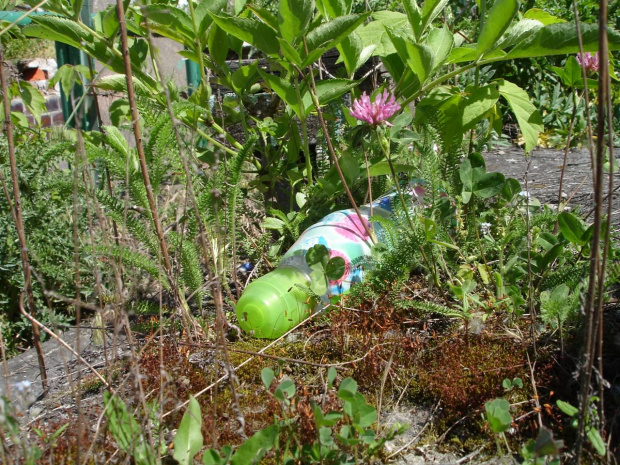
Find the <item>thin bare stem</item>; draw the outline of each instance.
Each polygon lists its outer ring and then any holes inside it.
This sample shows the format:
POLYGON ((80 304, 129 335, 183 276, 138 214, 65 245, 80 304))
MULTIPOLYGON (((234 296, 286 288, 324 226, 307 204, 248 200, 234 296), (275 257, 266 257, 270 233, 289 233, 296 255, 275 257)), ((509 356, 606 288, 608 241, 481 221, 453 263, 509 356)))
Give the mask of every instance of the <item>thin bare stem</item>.
POLYGON ((154 197, 144 150, 138 112, 133 84, 131 59, 129 53, 123 0, 117 0, 117 12, 121 37, 121 46, 124 65, 129 105, 131 112, 132 124, 141 171, 150 210, 151 217, 159 243, 165 272, 178 305, 178 312, 188 337, 192 337, 191 326, 192 316, 175 281, 169 253, 163 230, 157 210, 156 202, 154 197))
MULTIPOLYGON (((18 181, 14 139, 11 119, 10 100, 7 82, 4 69, 4 52, 3 47, 0 43, 0 78, 3 98, 4 118, 4 130, 7 137, 12 187, 13 189, 13 202, 10 197, 6 197, 14 219, 20 247, 20 255, 25 283, 25 289, 28 299, 28 308, 31 316, 36 315, 36 309, 35 305, 31 279, 30 261, 22 214, 20 191, 18 181)), ((47 376, 44 357, 39 330, 36 325, 32 325, 33 337, 33 344, 36 350, 43 391, 47 394, 47 376)))

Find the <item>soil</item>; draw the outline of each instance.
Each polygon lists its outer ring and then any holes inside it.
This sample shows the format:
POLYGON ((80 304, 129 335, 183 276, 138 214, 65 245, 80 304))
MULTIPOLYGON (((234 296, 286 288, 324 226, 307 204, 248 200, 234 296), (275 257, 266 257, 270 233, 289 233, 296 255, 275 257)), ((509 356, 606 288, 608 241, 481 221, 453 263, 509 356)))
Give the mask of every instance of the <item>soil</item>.
MULTIPOLYGON (((82 379, 92 373, 68 350, 53 338, 43 344, 48 375, 49 389, 47 395, 43 395, 35 350, 30 349, 8 361, 0 376, 0 396, 9 396, 7 384, 10 389, 10 396, 23 410, 22 424, 31 424, 35 421, 56 424, 60 421, 68 419, 67 412, 75 413, 76 409, 70 386, 80 371, 82 379), (28 380, 31 387, 19 393, 16 384, 28 380)), ((526 158, 523 150, 517 147, 504 147, 484 154, 488 171, 499 171, 520 181, 524 190, 552 208, 557 208, 560 177, 564 153, 558 150, 538 149, 526 158)), ((406 445, 403 453, 393 462, 399 464, 446 463, 500 463, 499 458, 488 462, 481 462, 475 453, 461 457, 443 454, 430 447, 416 445, 424 430, 434 420, 430 410, 420 408, 401 411, 389 412, 383 416, 382 424, 388 425, 397 422, 410 423, 410 430, 387 447, 388 455, 406 445)), ((590 172, 590 157, 587 149, 569 151, 563 187, 563 198, 569 201, 565 208, 579 207, 586 214, 593 208, 592 178, 590 172)), ((105 359, 121 359, 128 356, 129 348, 124 336, 108 337, 107 352, 93 342, 92 329, 81 329, 80 345, 82 357, 96 369, 102 369, 105 365, 105 359)), ((74 351, 77 346, 77 330, 73 328, 58 334, 74 351)), ((102 405, 100 390, 93 390, 92 394, 86 395, 83 404, 102 405)), ((620 210, 614 209, 612 213, 613 224, 617 226, 620 221, 620 210)), ((614 176, 614 185, 620 185, 619 173, 614 176)), ((618 193, 613 193, 613 201, 617 200, 618 193)))

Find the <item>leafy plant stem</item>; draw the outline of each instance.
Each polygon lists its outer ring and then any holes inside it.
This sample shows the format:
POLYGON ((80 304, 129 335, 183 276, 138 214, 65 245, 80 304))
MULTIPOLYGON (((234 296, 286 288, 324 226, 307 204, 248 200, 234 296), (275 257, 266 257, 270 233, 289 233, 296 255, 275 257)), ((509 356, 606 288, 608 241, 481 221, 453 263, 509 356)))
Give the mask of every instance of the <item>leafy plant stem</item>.
MULTIPOLYGON (((20 247, 20 256, 22 264, 22 271, 24 275, 25 289, 28 299, 28 308, 30 316, 34 316, 36 311, 32 286, 30 263, 22 213, 20 192, 19 188, 17 170, 13 129, 11 118, 10 102, 8 86, 4 65, 0 65, 0 78, 3 98, 4 120, 4 131, 6 135, 8 144, 9 159, 14 203, 8 193, 8 189, 6 189, 4 179, 2 181, 7 201, 15 223, 20 247)), ((39 328, 34 324, 32 324, 33 338, 33 343, 36 349, 42 386, 44 393, 47 393, 47 376, 43 351, 41 343, 39 328)), ((4 53, 2 44, 0 44, 0 64, 4 64, 4 53)))
POLYGON ((121 43, 128 97, 131 114, 132 124, 140 166, 143 182, 145 186, 151 217, 159 243, 163 261, 165 274, 168 279, 178 305, 179 315, 188 336, 192 335, 191 329, 192 315, 183 298, 174 278, 168 248, 158 213, 151 183, 143 145, 138 111, 135 98, 132 75, 132 68, 129 53, 124 7, 122 0, 117 0, 117 14, 121 36, 121 43))
MULTIPOLYGON (((377 128, 374 132, 380 147, 385 156, 400 200, 408 222, 412 232, 415 228, 415 227, 409 213, 409 207, 406 202, 395 171, 391 158, 388 141, 385 145, 381 140, 381 136, 377 128)), ((449 306, 449 301, 444 293, 440 284, 435 260, 429 261, 423 246, 420 246, 420 251, 425 262, 431 271, 435 285, 436 285, 445 301, 449 306)))
MULTIPOLYGON (((339 176, 349 200, 357 215, 363 227, 366 234, 375 245, 377 242, 376 238, 373 233, 369 228, 367 223, 363 217, 354 199, 341 168, 333 146, 329 132, 321 111, 317 95, 316 83, 312 72, 309 73, 311 84, 311 86, 309 86, 311 98, 316 109, 318 118, 325 136, 329 151, 339 176)), ((298 72, 303 75, 300 69, 297 67, 298 72)))

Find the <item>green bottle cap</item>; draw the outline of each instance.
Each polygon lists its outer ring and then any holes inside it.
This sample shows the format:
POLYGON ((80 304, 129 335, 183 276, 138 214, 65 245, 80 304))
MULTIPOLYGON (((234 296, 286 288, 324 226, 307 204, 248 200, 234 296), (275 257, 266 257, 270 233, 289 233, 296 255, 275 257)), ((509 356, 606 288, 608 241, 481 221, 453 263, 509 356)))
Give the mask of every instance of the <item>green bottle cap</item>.
POLYGON ((310 316, 313 309, 310 303, 307 303, 307 294, 296 285, 309 286, 310 280, 306 273, 294 267, 282 266, 248 284, 236 306, 236 312, 241 328, 255 337, 261 338, 276 339, 310 316))

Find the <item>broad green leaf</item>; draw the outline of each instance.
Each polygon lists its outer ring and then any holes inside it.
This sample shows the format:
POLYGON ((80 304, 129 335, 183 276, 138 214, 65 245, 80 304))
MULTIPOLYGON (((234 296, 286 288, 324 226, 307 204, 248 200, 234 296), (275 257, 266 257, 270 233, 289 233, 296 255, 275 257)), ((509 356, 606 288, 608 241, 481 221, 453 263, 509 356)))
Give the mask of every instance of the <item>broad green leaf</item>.
MULTIPOLYGON (((192 21, 189 15, 184 11, 169 4, 160 4, 156 3, 149 5, 143 6, 141 10, 144 16, 149 20, 164 26, 163 28, 155 28, 158 33, 168 37, 167 32, 171 31, 187 39, 186 42, 192 44, 196 35, 192 21)), ((177 36, 169 38, 175 38, 177 36)))
POLYGON ((389 11, 380 11, 372 14, 373 21, 361 27, 356 31, 360 37, 364 47, 374 45, 375 49, 373 55, 384 57, 397 52, 396 51, 386 31, 386 27, 390 27, 393 33, 405 35, 411 31, 406 14, 389 11))
POLYGON ((272 425, 257 432, 250 438, 245 441, 233 455, 230 460, 230 465, 247 465, 259 463, 265 453, 272 449, 276 441, 279 434, 279 427, 276 425, 272 425))
POLYGON ((326 51, 336 46, 362 24, 369 14, 350 14, 352 15, 341 16, 320 25, 309 32, 306 40, 308 53, 302 65, 306 66, 312 63, 326 51))
MULTIPOLYGON (((324 105, 333 100, 340 97, 354 88, 359 85, 359 81, 353 81, 345 79, 329 79, 316 82, 316 94, 320 105, 324 105)), ((306 88, 302 97, 304 104, 306 115, 314 106, 310 93, 306 88)))
MULTIPOLYGON (((550 24, 538 30, 536 34, 518 44, 506 55, 505 59, 524 58, 543 56, 574 54, 579 53, 579 39, 577 36, 574 23, 558 23, 554 24, 550 24)), ((581 28, 584 51, 588 51, 593 52, 598 50, 598 28, 597 24, 588 24, 582 23, 581 28)), ((609 47, 611 51, 620 50, 620 33, 608 27, 608 35, 609 47)))
POLYGON ((498 172, 494 172, 492 173, 487 173, 477 180, 475 184, 473 193, 478 197, 485 199, 490 198, 500 193, 504 187, 505 179, 504 175, 498 172))
POLYGON ((206 44, 205 39, 205 34, 213 21, 211 17, 208 13, 211 12, 216 14, 222 11, 226 7, 227 1, 225 0, 211 0, 207 1, 200 1, 195 9, 194 15, 196 23, 198 26, 198 35, 201 40, 202 47, 206 44))
POLYGON ((257 69, 260 75, 274 92, 288 105, 292 108, 299 117, 304 117, 303 109, 299 101, 297 93, 293 85, 288 81, 273 74, 264 72, 260 69, 257 69))
POLYGON ((352 5, 353 4, 352 0, 317 0, 317 6, 319 11, 327 18, 333 19, 333 18, 350 14, 352 5))
POLYGON ((554 440, 552 432, 544 426, 540 428, 535 444, 534 449, 535 454, 539 457, 559 455, 560 450, 563 446, 563 441, 558 441, 554 440))
MULTIPOLYGON (((372 164, 369 168, 369 173, 371 177, 375 176, 390 175, 391 171, 388 162, 384 160, 377 163, 372 164)), ((415 166, 406 164, 398 163, 393 163, 393 167, 396 173, 407 172, 412 172, 416 170, 415 166)), ((362 169, 362 177, 366 179, 366 171, 362 169)))
POLYGON ((463 202, 468 203, 473 192, 475 184, 486 172, 486 166, 483 157, 478 153, 472 153, 462 163, 460 167, 460 179, 463 185, 462 194, 463 202))
POLYGON ((364 46, 362 41, 357 33, 354 32, 344 39, 337 47, 340 54, 339 61, 342 61, 345 65, 348 75, 351 76, 364 64, 365 64, 372 55, 376 47, 375 45, 364 46))
POLYGON ((39 90, 26 81, 20 81, 12 83, 11 87, 13 96, 19 94, 19 96, 22 100, 24 104, 32 114, 37 124, 40 124, 42 113, 46 111, 45 103, 45 99, 39 90))
POLYGON ((494 107, 500 95, 496 85, 492 84, 480 87, 474 90, 462 103, 462 120, 461 124, 464 131, 474 128, 478 122, 482 120, 485 115, 494 107))
POLYGON ((338 390, 338 398, 345 400, 351 400, 357 391, 357 383, 352 377, 346 377, 341 383, 338 390))
POLYGON ((295 394, 295 386, 294 382, 290 379, 286 378, 279 384, 276 390, 282 393, 286 399, 292 399, 295 394))
POLYGON ((583 87, 583 79, 582 75, 581 68, 577 60, 574 56, 570 56, 566 61, 564 68, 552 67, 557 74, 561 77, 563 84, 569 87, 577 87, 580 83, 583 87))
POLYGON ((248 9, 252 11, 252 12, 272 29, 277 32, 278 30, 278 17, 272 13, 268 9, 252 4, 247 5, 248 9))
POLYGON ((485 21, 476 46, 476 53, 478 57, 493 49, 502 35, 507 29, 518 11, 518 4, 517 0, 495 0, 495 1, 485 21))
POLYGON ((285 223, 281 220, 276 218, 271 217, 267 217, 263 220, 262 225, 262 227, 266 229, 270 229, 277 230, 281 232, 284 230, 285 223))
POLYGON ((343 276, 345 272, 346 268, 346 264, 345 260, 341 257, 332 257, 328 262, 325 271, 327 278, 332 281, 336 281, 340 280, 343 276))
POLYGON ((427 45, 413 43, 408 37, 397 34, 388 26, 387 31, 393 44, 395 49, 400 57, 413 73, 418 81, 418 87, 423 85, 432 68, 433 62, 433 50, 427 45))
POLYGON ((558 223, 560 230, 566 239, 573 244, 583 245, 587 242, 583 240, 584 233, 586 229, 578 218, 570 212, 562 212, 558 217, 558 223))
POLYGON ((124 156, 125 156, 129 153, 130 149, 126 139, 118 128, 113 126, 102 126, 105 131, 105 140, 107 144, 113 148, 118 152, 124 156))
POLYGON ((329 260, 329 252, 327 248, 322 244, 316 244, 307 250, 305 258, 307 264, 310 268, 315 269, 322 271, 325 269, 329 260))
POLYGON ((209 53, 209 57, 216 66, 221 67, 225 64, 229 48, 229 41, 227 33, 214 23, 209 30, 209 32, 207 41, 209 53))
POLYGON ((257 48, 269 55, 277 56, 280 47, 275 31, 264 23, 254 19, 226 16, 219 16, 212 13, 209 13, 216 24, 225 31, 241 40, 252 44, 257 48))
POLYGON ((334 440, 332 436, 332 432, 331 428, 327 427, 321 427, 319 430, 319 440, 321 444, 330 447, 334 445, 334 440))
POLYGON ((242 66, 233 73, 231 77, 231 82, 233 86, 233 90, 238 94, 244 94, 250 89, 251 85, 255 83, 258 76, 258 62, 255 62, 249 65, 242 66))
POLYGON ((524 13, 523 18, 525 19, 529 19, 538 21, 544 25, 547 25, 557 23, 562 23, 567 21, 560 18, 558 18, 543 10, 538 8, 532 8, 524 13))
POLYGON ((273 370, 271 368, 265 367, 261 372, 261 378, 264 385, 266 389, 269 389, 274 378, 275 378, 275 374, 273 370))
POLYGON ((517 119, 521 131, 525 141, 525 150, 528 154, 538 143, 538 135, 544 131, 544 127, 541 115, 536 108, 531 102, 527 93, 522 89, 509 81, 499 80, 499 84, 498 88, 500 93, 507 101, 517 119))
POLYGON ((94 41, 93 36, 85 32, 72 20, 55 16, 50 16, 45 15, 32 17, 33 22, 23 28, 23 33, 29 37, 34 37, 61 42, 72 46, 81 49, 83 41, 94 41))
POLYGON ((422 15, 419 7, 416 0, 403 0, 402 4, 405 11, 407 15, 408 20, 414 34, 414 37, 418 40, 420 39, 422 32, 422 15))
POLYGON ((448 3, 448 0, 425 0, 422 7, 421 12, 421 17, 420 36, 424 33, 427 28, 437 16, 441 13, 448 3))
POLYGON ((432 64, 431 69, 434 70, 438 69, 445 61, 452 50, 454 43, 454 37, 447 27, 440 28, 433 28, 426 39, 426 44, 432 49, 432 64))
POLYGON ((284 58, 293 64, 301 67, 303 61, 298 51, 287 41, 279 37, 278 38, 278 42, 280 43, 281 51, 284 58))
POLYGON ((291 44, 298 42, 298 39, 306 33, 313 16, 315 7, 314 0, 280 0, 278 16, 279 31, 282 38, 291 44))
POLYGON ((370 427, 377 419, 377 410, 371 405, 366 404, 360 407, 359 412, 359 418, 356 419, 357 426, 364 428, 370 427))
POLYGON ((339 164, 345 178, 348 184, 351 185, 357 179, 360 174, 360 170, 359 163, 351 156, 347 154, 343 154, 339 159, 339 164))
POLYGON ((497 48, 504 49, 511 47, 533 36, 537 31, 543 27, 543 25, 540 21, 529 19, 523 19, 515 23, 514 23, 502 37, 497 48))
POLYGON ((190 395, 190 400, 186 411, 182 419, 174 439, 174 451, 173 458, 181 465, 188 465, 193 463, 194 456, 202 449, 203 441, 203 437, 201 431, 202 419, 200 406, 194 397, 190 395))
POLYGON ((320 270, 315 270, 310 273, 310 288, 313 293, 320 296, 324 295, 327 291, 327 283, 324 272, 320 270))
POLYGON ((485 403, 486 417, 493 432, 500 433, 509 429, 512 419, 509 411, 510 405, 507 400, 500 398, 485 403))

